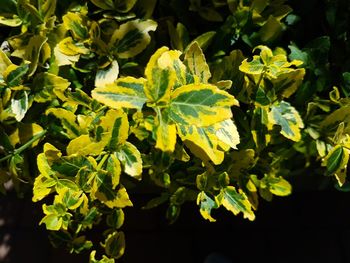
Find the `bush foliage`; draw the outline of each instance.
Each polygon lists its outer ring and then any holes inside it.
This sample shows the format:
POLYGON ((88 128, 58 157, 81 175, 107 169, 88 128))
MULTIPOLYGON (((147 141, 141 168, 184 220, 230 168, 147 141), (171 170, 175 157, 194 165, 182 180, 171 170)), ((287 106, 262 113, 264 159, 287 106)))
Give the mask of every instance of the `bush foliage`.
POLYGON ((72 252, 91 251, 90 262, 113 262, 125 252, 125 238, 122 229, 125 207, 133 206, 132 194, 139 191, 155 193, 158 197, 144 202, 146 210, 165 203, 169 206, 165 215, 172 224, 179 216, 182 203, 189 201, 196 202, 204 219, 215 222, 214 210, 222 207, 235 214, 254 221, 260 198, 271 201, 274 196, 288 196, 292 190, 291 182, 311 174, 322 180, 324 174, 340 191, 350 190, 346 177, 350 148, 350 81, 348 29, 348 5, 346 0, 309 2, 274 0, 77 0, 3 0, 0 9, 1 42, 0 59, 0 191, 5 194, 10 181, 20 196, 30 189, 33 202, 42 202, 43 217, 41 221, 49 232, 54 246, 65 245, 72 252), (320 16, 314 23, 319 23, 324 27, 310 35, 307 26, 312 23, 306 14, 316 6, 321 7, 320 16), (98 242, 92 242, 85 233, 98 225, 105 228, 98 242))

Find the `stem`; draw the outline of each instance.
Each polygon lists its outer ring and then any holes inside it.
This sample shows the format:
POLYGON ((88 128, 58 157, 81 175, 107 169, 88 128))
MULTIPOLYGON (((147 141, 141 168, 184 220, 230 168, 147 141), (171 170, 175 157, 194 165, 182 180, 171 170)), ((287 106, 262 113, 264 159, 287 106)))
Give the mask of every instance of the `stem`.
POLYGON ((259 89, 260 85, 260 84, 266 72, 266 69, 265 66, 262 72, 256 85, 259 89))
POLYGON ((16 149, 10 154, 0 159, 0 163, 5 161, 9 159, 13 156, 19 154, 28 148, 36 141, 43 137, 47 132, 46 129, 38 134, 34 135, 30 140, 23 145, 17 149, 16 149))

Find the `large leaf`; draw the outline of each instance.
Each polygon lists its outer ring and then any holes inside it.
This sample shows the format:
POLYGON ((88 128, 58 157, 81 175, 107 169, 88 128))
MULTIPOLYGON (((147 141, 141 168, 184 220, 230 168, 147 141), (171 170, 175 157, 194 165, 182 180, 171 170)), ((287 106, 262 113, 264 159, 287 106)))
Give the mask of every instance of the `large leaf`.
POLYGON ((103 87, 95 88, 92 92, 92 97, 98 101, 110 107, 117 109, 123 108, 127 108, 142 109, 143 106, 147 99, 144 93, 144 88, 146 80, 142 78, 137 79, 132 77, 127 77, 123 78, 119 78, 115 83, 107 85, 103 87))
POLYGON ((237 105, 237 102, 233 96, 226 92, 221 90, 214 86, 209 84, 190 84, 178 88, 171 94, 170 110, 169 114, 171 119, 176 123, 185 125, 208 126, 221 121, 231 118, 232 114, 230 106, 237 105))
POLYGON ((236 191, 235 187, 231 186, 229 186, 223 189, 222 189, 218 197, 219 202, 228 210, 232 212, 235 216, 241 212, 243 213, 244 218, 247 218, 252 221, 256 218, 252 210, 252 206, 244 192, 242 190, 236 191))
POLYGON ((90 136, 85 134, 71 140, 68 145, 66 150, 68 155, 72 155, 74 154, 86 156, 87 155, 91 155, 95 156, 100 154, 103 150, 107 143, 104 139, 104 141, 94 141, 90 136))
POLYGON ((304 126, 303 122, 297 110, 287 102, 281 101, 280 103, 271 107, 270 117, 273 124, 279 125, 281 128, 281 134, 287 138, 298 142, 301 138, 301 130, 304 126))
POLYGON ((113 34, 109 43, 109 46, 113 51, 116 54, 121 58, 127 58, 134 57, 145 49, 150 42, 151 39, 149 33, 151 31, 155 31, 157 27, 157 23, 152 20, 145 20, 143 21, 138 19, 136 20, 129 21, 121 25, 113 34))

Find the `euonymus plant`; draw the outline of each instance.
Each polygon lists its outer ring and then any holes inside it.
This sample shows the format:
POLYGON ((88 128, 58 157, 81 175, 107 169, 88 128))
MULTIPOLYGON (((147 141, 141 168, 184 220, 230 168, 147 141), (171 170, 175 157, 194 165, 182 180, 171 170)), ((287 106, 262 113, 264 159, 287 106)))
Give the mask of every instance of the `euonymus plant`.
POLYGON ((168 207, 166 216, 172 224, 179 216, 182 203, 189 201, 196 203, 203 218, 212 222, 216 220, 214 210, 221 208, 254 221, 260 198, 271 201, 274 196, 287 196, 293 191, 288 179, 314 168, 315 173, 334 177, 338 189, 347 190, 346 172, 350 149, 350 129, 349 72, 343 72, 344 82, 338 90, 326 76, 329 72, 328 62, 318 64, 317 60, 328 52, 329 37, 318 38, 300 50, 293 41, 281 47, 280 35, 299 20, 285 0, 192 0, 188 1, 124 0, 3 0, 0 7, 1 44, 0 55, 0 190, 5 194, 9 181, 24 197, 28 187, 32 193, 32 202, 42 202, 43 217, 41 221, 49 232, 54 246, 65 245, 72 252, 91 251, 90 262, 113 262, 125 253, 125 238, 122 230, 125 207, 133 206, 133 194, 140 189, 155 194, 156 198, 145 201, 144 208, 149 209, 165 203, 168 207), (85 234, 99 224, 105 229, 97 242, 92 242, 85 234), (95 251, 105 251, 98 258, 95 251))

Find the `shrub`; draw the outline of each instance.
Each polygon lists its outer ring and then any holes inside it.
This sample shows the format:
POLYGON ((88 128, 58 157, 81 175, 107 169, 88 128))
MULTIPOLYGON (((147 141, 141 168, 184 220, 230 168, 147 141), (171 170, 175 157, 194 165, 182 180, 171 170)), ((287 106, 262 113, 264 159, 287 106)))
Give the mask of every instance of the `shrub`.
MULTIPOLYGON (((132 194, 139 189, 154 192, 158 197, 148 201, 144 208, 149 209, 164 203, 168 204, 166 216, 171 224, 178 218, 183 202, 195 201, 204 220, 215 221, 212 211, 221 207, 250 220, 254 220, 260 197, 270 202, 274 196, 288 196, 292 190, 289 180, 308 173, 330 176, 339 190, 349 190, 346 177, 350 146, 349 131, 349 110, 350 76, 348 63, 341 69, 338 54, 329 55, 332 45, 341 43, 349 50, 344 22, 346 1, 325 2, 327 24, 333 35, 319 36, 305 45, 305 35, 297 36, 303 16, 296 15, 287 1, 279 0, 186 1, 66 0, 4 0, 0 8, 0 24, 2 28, 0 56, 0 143, 0 191, 6 192, 5 183, 11 181, 20 196, 31 188, 33 202, 42 202, 43 216, 41 222, 50 233, 54 246, 66 245, 72 253, 91 249, 90 262, 113 262, 124 254, 125 240, 122 230, 125 207, 132 206, 132 194), (106 228, 100 239, 105 254, 100 261, 94 258, 99 244, 87 239, 86 232, 100 224, 106 228), (299 48, 298 41, 305 47, 299 48)), ((342 59, 349 61, 346 54, 342 59)))

